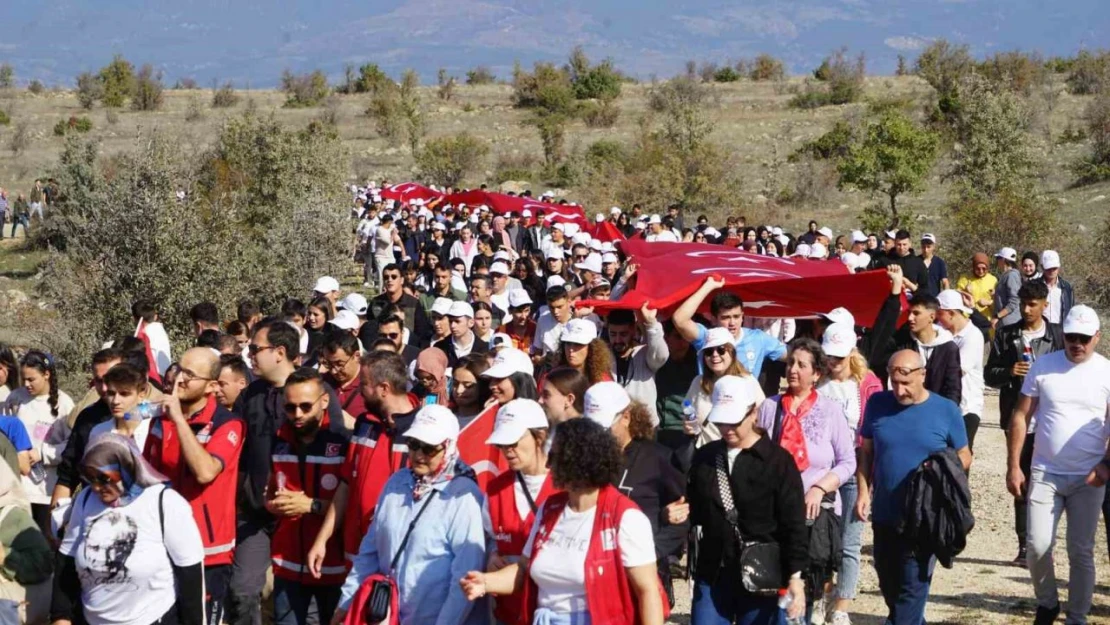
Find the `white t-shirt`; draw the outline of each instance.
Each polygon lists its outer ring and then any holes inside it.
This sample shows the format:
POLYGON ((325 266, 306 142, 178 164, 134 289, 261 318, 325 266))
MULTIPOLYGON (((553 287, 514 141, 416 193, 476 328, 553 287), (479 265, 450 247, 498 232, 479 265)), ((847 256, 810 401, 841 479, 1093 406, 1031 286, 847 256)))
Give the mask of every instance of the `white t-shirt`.
POLYGON ((657 234, 648 234, 646 238, 647 242, 678 242, 679 240, 677 236, 672 231, 664 229, 657 234))
MULTIPOLYGON (((519 478, 514 481, 514 487, 515 501, 518 513, 522 520, 527 519, 528 515, 532 512, 528 499, 525 494, 519 478)), ((539 475, 529 475, 519 474, 527 488, 532 501, 536 501, 538 498, 543 485, 547 478, 547 474, 539 475)))
POLYGON ((34 449, 38 450, 46 469, 46 477, 43 481, 36 483, 28 476, 21 476, 23 489, 31 503, 42 504, 50 504, 51 494, 57 480, 56 467, 60 462, 68 437, 69 431, 66 418, 74 408, 74 401, 63 391, 58 391, 58 417, 53 416, 49 401, 49 395, 31 396, 26 388, 20 387, 10 393, 6 401, 6 410, 11 414, 16 414, 24 426, 30 438, 34 449))
MULTIPOLYGON (((93 427, 90 431, 87 440, 89 444, 101 436, 108 433, 115 433, 126 436, 125 431, 116 429, 115 424, 115 419, 112 418, 93 427)), ((151 419, 144 419, 137 427, 131 435, 131 439, 134 440, 139 450, 145 450, 145 442, 150 429, 151 419)))
MULTIPOLYGON (((537 603, 539 608, 546 608, 560 614, 582 613, 587 611, 585 580, 585 560, 593 529, 597 506, 583 512, 575 512, 567 506, 553 528, 537 557, 530 564, 530 574, 538 589, 537 603)), ((616 547, 620 549, 622 565, 627 568, 643 565, 657 561, 650 521, 639 509, 628 509, 621 518, 616 547)), ((543 517, 541 505, 523 554, 527 558, 531 557, 535 536, 543 517)))
POLYGON ((953 336, 953 340, 959 348, 961 372, 961 396, 960 409, 963 414, 973 414, 982 416, 984 407, 984 377, 983 370, 984 366, 983 357, 985 344, 982 332, 970 322, 965 325, 963 330, 953 336))
POLYGON ((1102 460, 1106 453, 1107 441, 1107 410, 1110 405, 1110 361, 1096 353, 1083 363, 1077 365, 1068 360, 1063 350, 1044 355, 1033 363, 1029 373, 1024 379, 1021 394, 1039 399, 1034 417, 1037 423, 1031 468, 1059 475, 1085 475, 1102 460))
POLYGON ((375 256, 379 258, 393 258, 393 235, 394 231, 392 225, 388 226, 377 226, 373 240, 375 256))
POLYGON ((476 341, 475 335, 471 332, 470 334, 471 338, 470 342, 465 346, 460 345, 452 335, 451 342, 456 354, 456 357, 460 359, 464 358, 469 355, 472 351, 476 341))
POLYGON ((537 319, 535 333, 532 346, 532 353, 544 355, 559 350, 561 336, 565 327, 565 323, 559 323, 549 311, 543 311, 537 319))
POLYGON ((817 388, 819 395, 831 399, 841 406, 849 427, 854 436, 857 428, 860 424, 861 411, 860 400, 860 388, 858 383, 854 378, 850 377, 843 381, 828 379, 817 388))
POLYGON ((204 549, 195 523, 175 523, 174 519, 192 518, 192 510, 184 498, 171 489, 155 486, 146 488, 137 498, 126 506, 106 507, 92 490, 75 498, 69 528, 60 547, 60 553, 74 558, 81 585, 81 600, 86 620, 92 625, 149 625, 168 611, 177 602, 171 561, 178 566, 193 566, 203 561, 204 549), (164 535, 159 510, 159 495, 164 489, 163 510, 167 530, 164 535))
POLYGON ((1047 305, 1044 311, 1044 318, 1049 322, 1058 324, 1062 322, 1062 290, 1057 281, 1057 285, 1048 287, 1048 296, 1047 305))

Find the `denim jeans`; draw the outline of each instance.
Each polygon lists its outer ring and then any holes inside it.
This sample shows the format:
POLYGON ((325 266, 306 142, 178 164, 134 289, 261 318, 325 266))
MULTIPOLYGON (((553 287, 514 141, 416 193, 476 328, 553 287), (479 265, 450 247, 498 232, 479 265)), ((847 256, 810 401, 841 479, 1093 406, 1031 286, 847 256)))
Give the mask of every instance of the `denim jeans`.
POLYGON ((330 623, 340 599, 342 588, 338 585, 310 585, 275 577, 274 582, 274 625, 306 625, 309 621, 312 602, 315 598, 316 610, 314 622, 323 625, 330 623))
POLYGON ((874 536, 874 564, 879 580, 880 589, 888 609, 887 625, 925 625, 924 614, 936 558, 919 558, 909 543, 905 541, 894 526, 875 524, 873 528, 874 536))
POLYGON ((862 537, 866 522, 859 520, 855 512, 855 507, 858 497, 858 484, 853 476, 839 488, 839 492, 842 504, 842 557, 837 579, 836 597, 840 599, 851 600, 856 597, 859 576, 862 541, 862 537))
POLYGON ((10 236, 14 239, 16 232, 17 226, 23 225, 24 235, 28 236, 28 218, 25 214, 19 216, 13 216, 11 232, 10 236))
POLYGON ((738 591, 739 581, 736 576, 723 573, 714 585, 702 580, 696 581, 693 595, 691 613, 691 625, 766 625, 786 625, 785 612, 777 606, 777 597, 756 596, 738 591))
POLYGON ((1094 549, 1096 532, 1104 498, 1104 487, 1095 488, 1085 483, 1086 475, 1059 475, 1033 469, 1028 492, 1028 552, 1027 559, 1038 606, 1051 609, 1059 604, 1053 555, 1059 521, 1063 513, 1067 513, 1066 542, 1069 562, 1068 599, 1065 622, 1069 625, 1085 625, 1091 607, 1095 581, 1094 549))

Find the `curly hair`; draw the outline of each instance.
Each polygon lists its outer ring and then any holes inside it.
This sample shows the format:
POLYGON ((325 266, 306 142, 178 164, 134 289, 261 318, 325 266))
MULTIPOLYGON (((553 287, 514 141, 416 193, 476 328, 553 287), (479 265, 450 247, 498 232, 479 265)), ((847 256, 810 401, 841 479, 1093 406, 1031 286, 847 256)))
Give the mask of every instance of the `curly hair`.
MULTIPOLYGON (((719 377, 728 376, 747 377, 751 375, 744 365, 739 360, 736 355, 735 345, 731 344, 725 344, 726 352, 731 356, 732 362, 723 374, 717 375, 706 366, 703 360, 703 371, 700 384, 701 390, 707 395, 712 395, 713 387, 719 377)), ((704 360, 704 350, 699 354, 699 358, 704 360)))
POLYGON ((629 407, 630 414, 629 433, 633 440, 654 440, 655 436, 655 428, 652 422, 650 413, 646 405, 638 401, 632 401, 629 407))
POLYGON ((622 466, 621 454, 615 439, 608 430, 588 419, 580 418, 568 420, 557 427, 553 444, 548 456, 554 484, 561 489, 587 489, 600 488, 615 482, 622 466))
MULTIPOLYGON (((611 374, 613 368, 612 355, 608 345, 604 340, 598 338, 589 343, 586 361, 584 365, 584 371, 591 385, 612 379, 611 374)), ((560 347, 555 367, 571 367, 566 359, 564 348, 560 347)))

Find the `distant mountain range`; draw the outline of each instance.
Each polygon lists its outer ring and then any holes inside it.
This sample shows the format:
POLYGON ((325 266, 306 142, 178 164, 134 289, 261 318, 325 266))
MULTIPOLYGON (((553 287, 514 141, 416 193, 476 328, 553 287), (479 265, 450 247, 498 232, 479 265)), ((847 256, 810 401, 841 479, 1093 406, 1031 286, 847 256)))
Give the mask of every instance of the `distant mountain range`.
POLYGON ((346 64, 376 63, 395 77, 405 68, 414 67, 428 83, 442 66, 457 76, 477 65, 488 65, 498 76, 507 76, 514 61, 564 60, 572 47, 581 44, 592 59, 612 58, 620 69, 639 78, 672 76, 690 59, 721 63, 766 52, 782 58, 793 73, 808 71, 833 49, 844 46, 867 55, 869 73, 892 73, 899 53, 911 58, 936 37, 970 45, 978 56, 1009 49, 1039 50, 1047 56, 1110 45, 1110 7, 1105 0, 792 0, 683 1, 643 0, 316 0, 3 0, 0 4, 0 61, 12 63, 22 84, 36 78, 52 84, 72 85, 77 72, 99 68, 118 52, 136 64, 149 63, 163 71, 168 83, 188 76, 207 86, 214 80, 233 80, 238 86, 267 87, 275 85, 282 70, 305 71, 318 68, 338 79, 346 64))

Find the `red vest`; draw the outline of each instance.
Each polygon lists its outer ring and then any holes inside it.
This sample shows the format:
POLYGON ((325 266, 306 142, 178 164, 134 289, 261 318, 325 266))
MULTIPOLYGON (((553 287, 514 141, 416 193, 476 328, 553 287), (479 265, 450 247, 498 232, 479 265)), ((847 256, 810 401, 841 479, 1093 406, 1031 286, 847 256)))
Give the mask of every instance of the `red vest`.
POLYGON ((486 443, 494 428, 497 413, 502 405, 494 403, 461 430, 457 444, 460 459, 475 471, 477 483, 480 489, 487 491, 492 478, 508 471, 508 464, 504 457, 496 447, 486 443))
MULTIPOLYGON (((592 625, 638 625, 640 621, 635 599, 621 558, 618 540, 620 522, 627 509, 638 509, 635 504, 610 484, 600 489, 591 537, 585 560, 585 591, 588 610, 592 625)), ((559 519, 569 499, 567 493, 557 493, 548 498, 530 557, 534 560, 559 519)), ((522 600, 527 609, 521 612, 517 620, 520 625, 530 625, 537 606, 538 589, 531 576, 526 575, 522 600)), ((669 617, 668 603, 661 583, 657 583, 665 618, 669 617)))
MULTIPOLYGON (((326 413, 314 440, 307 444, 300 443, 289 423, 283 423, 274 442, 269 492, 273 493, 279 488, 303 491, 308 497, 322 500, 326 507, 333 497, 339 482, 339 475, 348 444, 342 434, 330 431, 326 413)), ((278 516, 271 542, 271 555, 274 576, 308 585, 335 585, 344 583, 348 567, 343 555, 342 542, 338 534, 334 534, 328 541, 320 579, 314 578, 307 570, 307 556, 323 522, 324 514, 309 514, 298 517, 278 516)))
MULTIPOLYGON (((515 486, 517 479, 517 472, 509 470, 490 480, 487 492, 490 518, 498 553, 503 556, 518 556, 522 554, 534 522, 535 514, 530 512, 526 519, 521 519, 516 505, 515 486)), ((511 595, 496 597, 495 615, 500 623, 511 623, 518 619, 522 611, 522 593, 518 592, 511 595)), ((538 509, 552 495, 558 492, 554 487, 549 473, 535 502, 538 509)))
POLYGON ((212 482, 205 484, 198 482, 183 457, 177 428, 168 417, 159 417, 152 422, 145 446, 144 455, 158 471, 169 477, 174 488, 190 503, 205 551, 204 564, 208 567, 231 564, 236 538, 236 499, 239 464, 245 426, 242 419, 223 408, 211 394, 204 408, 189 419, 189 424, 199 443, 223 464, 223 469, 212 482))
POLYGON ((360 378, 357 376, 345 385, 340 385, 337 380, 331 374, 324 376, 325 381, 334 388, 339 399, 341 410, 349 415, 356 418, 366 412, 365 404, 361 392, 360 378))

